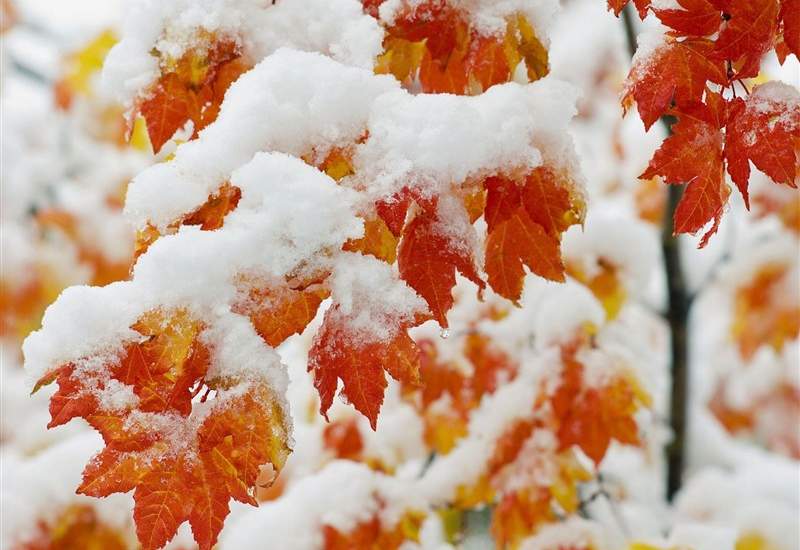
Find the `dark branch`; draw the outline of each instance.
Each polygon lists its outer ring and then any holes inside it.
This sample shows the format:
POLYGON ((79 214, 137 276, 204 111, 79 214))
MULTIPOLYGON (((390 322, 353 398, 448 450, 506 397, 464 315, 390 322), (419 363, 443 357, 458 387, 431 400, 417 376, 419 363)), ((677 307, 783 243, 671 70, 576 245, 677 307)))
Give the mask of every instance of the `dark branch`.
MULTIPOLYGON (((690 301, 680 257, 679 242, 673 231, 672 221, 683 192, 682 186, 669 185, 667 203, 664 214, 661 241, 667 283, 668 303, 665 317, 670 327, 670 342, 672 385, 670 399, 670 422, 673 438, 667 449, 667 494, 670 501, 680 487, 684 468, 685 444, 687 429, 688 379, 688 337, 687 330, 690 301)), ((629 52, 635 53, 636 45, 634 18, 630 5, 627 5, 622 14, 629 52)), ((665 116, 660 119, 668 134, 671 132, 671 121, 665 116)))

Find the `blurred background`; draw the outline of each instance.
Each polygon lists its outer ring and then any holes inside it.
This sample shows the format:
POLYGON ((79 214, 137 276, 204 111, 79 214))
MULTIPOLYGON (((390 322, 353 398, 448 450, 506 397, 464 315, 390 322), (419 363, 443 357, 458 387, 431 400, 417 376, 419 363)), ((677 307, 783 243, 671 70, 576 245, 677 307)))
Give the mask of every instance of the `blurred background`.
MULTIPOLYGON (((663 448, 670 436, 666 419, 670 392, 666 327, 658 312, 665 306, 663 261, 659 250, 667 188, 661 181, 637 179, 666 133, 659 124, 646 133, 634 112, 623 119, 618 97, 631 60, 622 22, 606 12, 604 0, 565 0, 550 50, 552 74, 580 88, 579 114, 571 125, 589 190, 589 212, 584 229, 572 228, 563 245, 572 284, 586 286, 619 323, 609 328, 607 338, 633 348, 632 366, 654 399, 653 411, 640 419, 640 428, 649 435, 641 448, 614 446, 602 466, 603 497, 587 502, 587 517, 602 527, 572 526, 595 534, 597 548, 621 548, 626 540, 679 530, 678 538, 702 548, 730 548, 714 541, 734 541, 737 550, 800 549, 800 359, 798 355, 798 239, 800 235, 800 196, 755 174, 750 213, 735 192, 718 235, 700 252, 693 237, 680 241, 690 294, 695 297, 688 327, 690 343, 690 385, 686 483, 671 509, 665 501, 663 448)), ((0 277, 0 326, 2 333, 0 456, 2 463, 2 549, 75 548, 108 549, 136 548, 129 494, 98 500, 74 494, 84 463, 101 445, 100 437, 81 421, 47 431, 49 388, 31 396, 20 347, 25 335, 39 327, 44 310, 66 286, 78 284, 101 285, 127 278, 133 261, 135 233, 122 214, 129 179, 148 165, 167 159, 176 146, 170 143, 155 157, 139 119, 128 137, 123 108, 102 86, 101 63, 125 24, 126 4, 121 0, 2 0, 2 43, 0 97, 2 108, 2 273, 0 277)), ((447 454, 461 436, 446 404, 423 415, 399 388, 392 385, 376 433, 352 408, 336 403, 328 425, 316 412, 316 396, 304 363, 311 337, 306 334, 291 338, 279 350, 291 373, 290 400, 295 426, 295 450, 277 484, 260 492, 261 508, 234 507, 220 542, 222 548, 268 547, 270 529, 279 531, 288 513, 315 496, 315 487, 337 488, 316 477, 339 458, 388 475, 420 467, 447 454)), ((452 544, 475 548, 489 547, 485 516, 479 511, 455 518, 444 511, 433 525, 423 525, 419 545, 435 548, 452 544)), ((481 322, 475 312, 481 308, 465 290, 455 310, 451 338, 430 334, 431 345, 443 356, 454 356, 481 322)), ((526 299, 535 311, 558 311, 555 287, 534 280, 526 299)), ((797 86, 800 68, 793 56, 782 65, 767 59, 760 80, 778 79, 797 86)), ((170 548, 194 548, 186 524, 170 548)), ((540 335, 534 315, 510 317, 540 335)))

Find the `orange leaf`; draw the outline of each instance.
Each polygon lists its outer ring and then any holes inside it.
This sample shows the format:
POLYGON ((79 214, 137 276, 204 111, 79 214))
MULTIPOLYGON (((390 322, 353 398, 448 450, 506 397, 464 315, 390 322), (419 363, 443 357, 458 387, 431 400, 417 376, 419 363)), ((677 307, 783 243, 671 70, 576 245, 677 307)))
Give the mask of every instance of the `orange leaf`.
POLYGON ((315 337, 309 353, 308 371, 313 372, 315 385, 320 395, 320 412, 325 416, 332 403, 339 379, 343 382, 342 394, 354 407, 368 418, 372 428, 376 429, 378 413, 383 402, 386 385, 384 370, 401 382, 412 383, 418 380, 419 350, 407 333, 407 326, 398 326, 390 341, 384 341, 371 334, 354 331, 336 304, 326 313, 321 327, 315 337))
POLYGON ((124 536, 115 529, 105 523, 98 515, 93 508, 85 505, 72 505, 63 510, 52 523, 39 522, 38 531, 33 539, 13 546, 14 550, 126 550, 130 547, 124 536))
MULTIPOLYGON (((608 9, 613 10, 615 15, 619 16, 623 9, 629 2, 631 0, 608 0, 608 9)), ((651 0, 633 0, 641 19, 644 20, 651 3, 651 0)))
POLYGON ((723 61, 709 60, 714 44, 708 40, 697 38, 690 38, 680 42, 672 40, 644 59, 635 63, 628 76, 622 102, 626 110, 635 99, 642 122, 647 130, 669 108, 672 102, 680 106, 700 101, 708 81, 723 85, 727 85, 727 77, 723 61))
POLYGON ((743 58, 745 66, 754 64, 754 72, 750 71, 736 75, 740 78, 757 75, 761 57, 773 47, 777 31, 778 17, 780 8, 779 0, 750 0, 746 2, 731 2, 726 8, 727 21, 723 24, 715 44, 714 55, 717 59, 737 61, 743 58))
MULTIPOLYGON (((60 367, 56 376, 59 388, 51 403, 52 425, 58 425, 78 416, 85 418, 103 437, 106 446, 85 468, 79 493, 98 497, 134 490, 134 515, 139 540, 144 550, 160 548, 172 538, 182 522, 189 521, 201 550, 211 550, 227 515, 229 498, 256 504, 249 492, 256 482, 262 464, 269 462, 278 470, 288 454, 288 434, 282 407, 266 386, 253 381, 245 390, 214 401, 201 418, 192 417, 192 398, 202 386, 210 361, 209 353, 199 339, 203 325, 181 310, 167 312, 156 310, 145 314, 131 327, 142 335, 142 340, 126 345, 120 359, 102 368, 95 367, 85 372, 70 364, 60 367), (120 395, 119 385, 125 385, 132 396, 123 402, 107 402, 102 397, 108 390, 120 395)), ((39 384, 50 382, 55 376, 50 372, 39 384)), ((223 391, 223 387, 209 385, 208 389, 223 391)))
POLYGON ((511 77, 511 69, 508 64, 505 53, 503 40, 493 36, 482 36, 478 35, 472 39, 469 52, 465 61, 465 68, 468 74, 478 82, 484 91, 493 85, 508 82, 511 77))
POLYGON ((670 28, 670 34, 681 36, 707 36, 717 32, 722 20, 720 10, 707 0, 678 0, 678 4, 684 9, 653 9, 655 14, 663 24, 670 28))
POLYGON ((570 192, 575 186, 567 174, 562 172, 558 172, 546 166, 540 166, 527 175, 522 192, 522 201, 532 221, 542 226, 549 235, 558 236, 572 225, 583 221, 585 207, 581 199, 576 199, 572 197, 570 192))
POLYGON ((323 432, 323 444, 325 448, 332 452, 334 457, 339 458, 353 460, 358 460, 363 449, 363 439, 360 432, 355 418, 342 419, 329 423, 325 428, 323 432))
POLYGON ((622 443, 635 445, 639 443, 638 428, 633 416, 646 396, 625 376, 616 376, 601 386, 586 386, 583 375, 583 366, 568 352, 563 354, 564 366, 561 383, 552 397, 553 409, 560 423, 557 434, 561 449, 566 449, 573 445, 577 445, 598 465, 603 459, 612 439, 616 439, 622 443))
POLYGON ((137 109, 147 122, 147 129, 154 152, 158 153, 167 141, 190 120, 193 122, 194 137, 203 128, 215 120, 227 89, 249 67, 242 59, 236 43, 230 40, 214 41, 210 46, 189 51, 176 61, 166 63, 167 69, 149 91, 149 95, 138 104, 137 109))
POLYGON ((417 293, 425 299, 434 317, 443 329, 448 326, 446 314, 453 305, 452 289, 456 284, 455 269, 482 289, 485 285, 478 275, 467 243, 453 241, 452 237, 441 232, 438 218, 426 211, 421 211, 405 227, 398 253, 398 262, 400 275, 417 293))
POLYGON ((151 91, 149 96, 140 104, 138 111, 147 122, 148 135, 153 148, 154 153, 158 153, 166 142, 193 117, 196 106, 195 98, 186 89, 174 72, 162 77, 151 91))
POLYGON ((474 399, 477 404, 483 395, 494 393, 501 384, 506 383, 513 379, 516 375, 518 368, 517 364, 503 351, 493 343, 488 336, 475 332, 466 337, 464 347, 464 354, 473 367, 473 373, 469 379, 474 399))
POLYGON ((793 96, 776 99, 765 97, 760 93, 765 88, 757 87, 746 102, 740 99, 733 101, 726 133, 725 154, 728 164, 728 172, 749 206, 748 191, 748 184, 750 173, 749 161, 776 182, 795 187, 795 181, 798 175, 798 154, 800 139, 800 96, 795 89, 786 86, 785 91, 793 96))
POLYGON ((700 246, 704 247, 709 238, 716 230, 729 195, 730 189, 724 178, 723 166, 721 122, 706 104, 695 104, 685 108, 677 114, 679 121, 672 126, 673 134, 665 140, 651 160, 647 169, 639 178, 646 179, 659 175, 668 183, 675 184, 688 183, 685 192, 676 210, 674 229, 676 233, 696 233, 712 220, 714 224, 702 238, 700 246))
POLYGON ((365 232, 364 237, 346 242, 342 247, 344 251, 359 252, 364 254, 371 255, 390 264, 395 262, 397 255, 397 239, 384 221, 380 217, 364 221, 364 228, 365 232))
POLYGON ((265 286, 252 285, 247 292, 247 297, 239 302, 234 306, 233 311, 249 317, 259 335, 272 347, 276 347, 293 334, 300 334, 314 318, 321 302, 328 296, 328 291, 318 284, 314 284, 302 290, 295 290, 286 286, 265 286))
POLYGON ((789 51, 800 59, 800 0, 781 0, 781 19, 783 23, 783 41, 789 51))
POLYGON ((559 239, 546 233, 542 226, 532 220, 524 207, 518 207, 511 217, 497 225, 496 229, 489 233, 486 243, 486 269, 489 284, 495 292, 515 302, 521 298, 524 276, 523 263, 535 274, 551 280, 564 281, 564 266, 561 259, 559 239))

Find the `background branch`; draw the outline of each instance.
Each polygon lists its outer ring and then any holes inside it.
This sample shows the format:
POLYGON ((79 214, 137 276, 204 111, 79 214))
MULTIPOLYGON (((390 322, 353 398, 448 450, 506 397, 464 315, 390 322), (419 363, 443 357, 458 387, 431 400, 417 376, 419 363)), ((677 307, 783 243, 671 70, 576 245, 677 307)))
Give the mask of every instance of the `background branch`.
MULTIPOLYGON (((665 316, 670 329, 671 373, 672 383, 670 397, 670 425, 673 437, 667 448, 667 496, 671 500, 681 485, 684 466, 685 445, 687 430, 688 380, 688 340, 687 329, 690 301, 680 257, 679 242, 673 231, 673 222, 675 211, 683 193, 683 186, 669 185, 667 201, 663 220, 661 242, 667 284, 668 300, 665 316)), ((623 9, 622 16, 628 48, 632 57, 637 46, 633 11, 630 4, 623 9)), ((668 134, 671 133, 671 121, 668 116, 660 119, 668 134)))

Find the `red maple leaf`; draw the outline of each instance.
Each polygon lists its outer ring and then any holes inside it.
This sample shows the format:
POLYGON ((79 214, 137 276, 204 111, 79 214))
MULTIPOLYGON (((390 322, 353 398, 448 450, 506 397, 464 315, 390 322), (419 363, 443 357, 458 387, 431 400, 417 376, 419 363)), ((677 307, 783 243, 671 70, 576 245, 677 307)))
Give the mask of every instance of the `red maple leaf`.
POLYGON ((243 61, 237 44, 230 40, 223 40, 212 43, 206 50, 192 50, 185 53, 169 71, 163 73, 136 107, 136 111, 144 117, 154 153, 158 153, 166 142, 190 120, 194 123, 193 136, 206 126, 215 120, 227 89, 249 66, 243 61))
POLYGON ((795 187, 798 174, 798 143, 800 143, 800 93, 789 85, 769 84, 768 87, 758 86, 746 100, 737 99, 732 103, 726 133, 725 154, 728 164, 728 171, 732 179, 739 189, 749 208, 748 185, 750 174, 749 161, 776 182, 795 187), (771 96, 766 90, 777 90, 780 95, 771 96))
POLYGON ((725 123, 707 104, 695 103, 674 114, 680 119, 672 127, 672 135, 667 138, 653 156, 647 169, 639 178, 644 179, 660 176, 669 184, 688 184, 675 212, 674 229, 675 233, 696 233, 712 220, 714 224, 702 238, 700 246, 705 246, 709 238, 716 230, 731 189, 724 180, 723 153, 723 136, 720 128, 725 123))
POLYGON ((782 0, 781 5, 780 17, 783 24, 783 42, 786 46, 789 52, 793 53, 796 57, 800 58, 800 0, 782 0))
POLYGON ((707 0, 677 0, 682 9, 654 9, 653 11, 663 24, 670 28, 670 34, 677 36, 710 36, 718 30, 722 21, 720 10, 707 0))
POLYGON ((778 27, 778 18, 780 7, 778 0, 749 0, 744 2, 740 1, 732 2, 725 11, 726 22, 722 26, 714 48, 714 57, 722 60, 739 61, 744 65, 737 73, 738 78, 757 76, 761 57, 774 46, 778 27))
POLYGON ((572 224, 579 222, 582 216, 582 207, 570 197, 570 180, 547 167, 543 166, 533 170, 521 184, 508 178, 500 177, 489 177, 483 182, 487 192, 485 216, 488 228, 488 236, 486 242, 486 270, 490 286, 499 294, 515 302, 521 297, 525 265, 534 273, 550 280, 564 281, 564 266, 561 259, 560 246, 560 234, 572 224))
POLYGON ((646 130, 657 120, 674 102, 678 107, 702 100, 707 80, 722 85, 727 85, 727 74, 723 61, 709 59, 714 46, 713 42, 699 38, 690 38, 680 41, 671 39, 663 46, 658 48, 653 54, 635 62, 628 76, 625 92, 621 101, 626 111, 634 100, 646 130))
POLYGON ((557 435, 562 450, 574 445, 579 447, 598 465, 604 457, 612 439, 625 444, 635 445, 639 443, 638 428, 633 415, 639 407, 639 398, 626 377, 616 376, 599 386, 587 386, 584 377, 584 367, 574 356, 574 351, 567 350, 562 355, 564 364, 561 382, 551 400, 555 416, 560 420, 557 435))
MULTIPOLYGON (((608 9, 613 11, 617 17, 631 0, 608 0, 608 9)), ((650 8, 651 0, 632 0, 635 6, 641 19, 645 19, 648 9, 650 8)))
POLYGON ((425 299, 435 319, 445 329, 448 325, 446 314, 453 305, 452 289, 456 283, 456 270, 482 289, 485 285, 477 273, 474 259, 466 241, 461 241, 458 237, 444 232, 445 223, 431 209, 423 209, 405 226, 398 252, 398 265, 401 278, 421 296, 425 299))
POLYGON ((343 383, 342 394, 354 407, 368 418, 373 429, 376 428, 379 411, 383 402, 385 389, 387 385, 384 370, 397 380, 407 384, 417 384, 419 377, 419 350, 407 332, 411 325, 399 322, 389 337, 355 329, 346 315, 342 314, 337 305, 333 305, 326 313, 321 327, 315 337, 309 353, 308 371, 313 372, 315 385, 320 395, 320 413, 326 416, 335 395, 339 378, 343 383))

